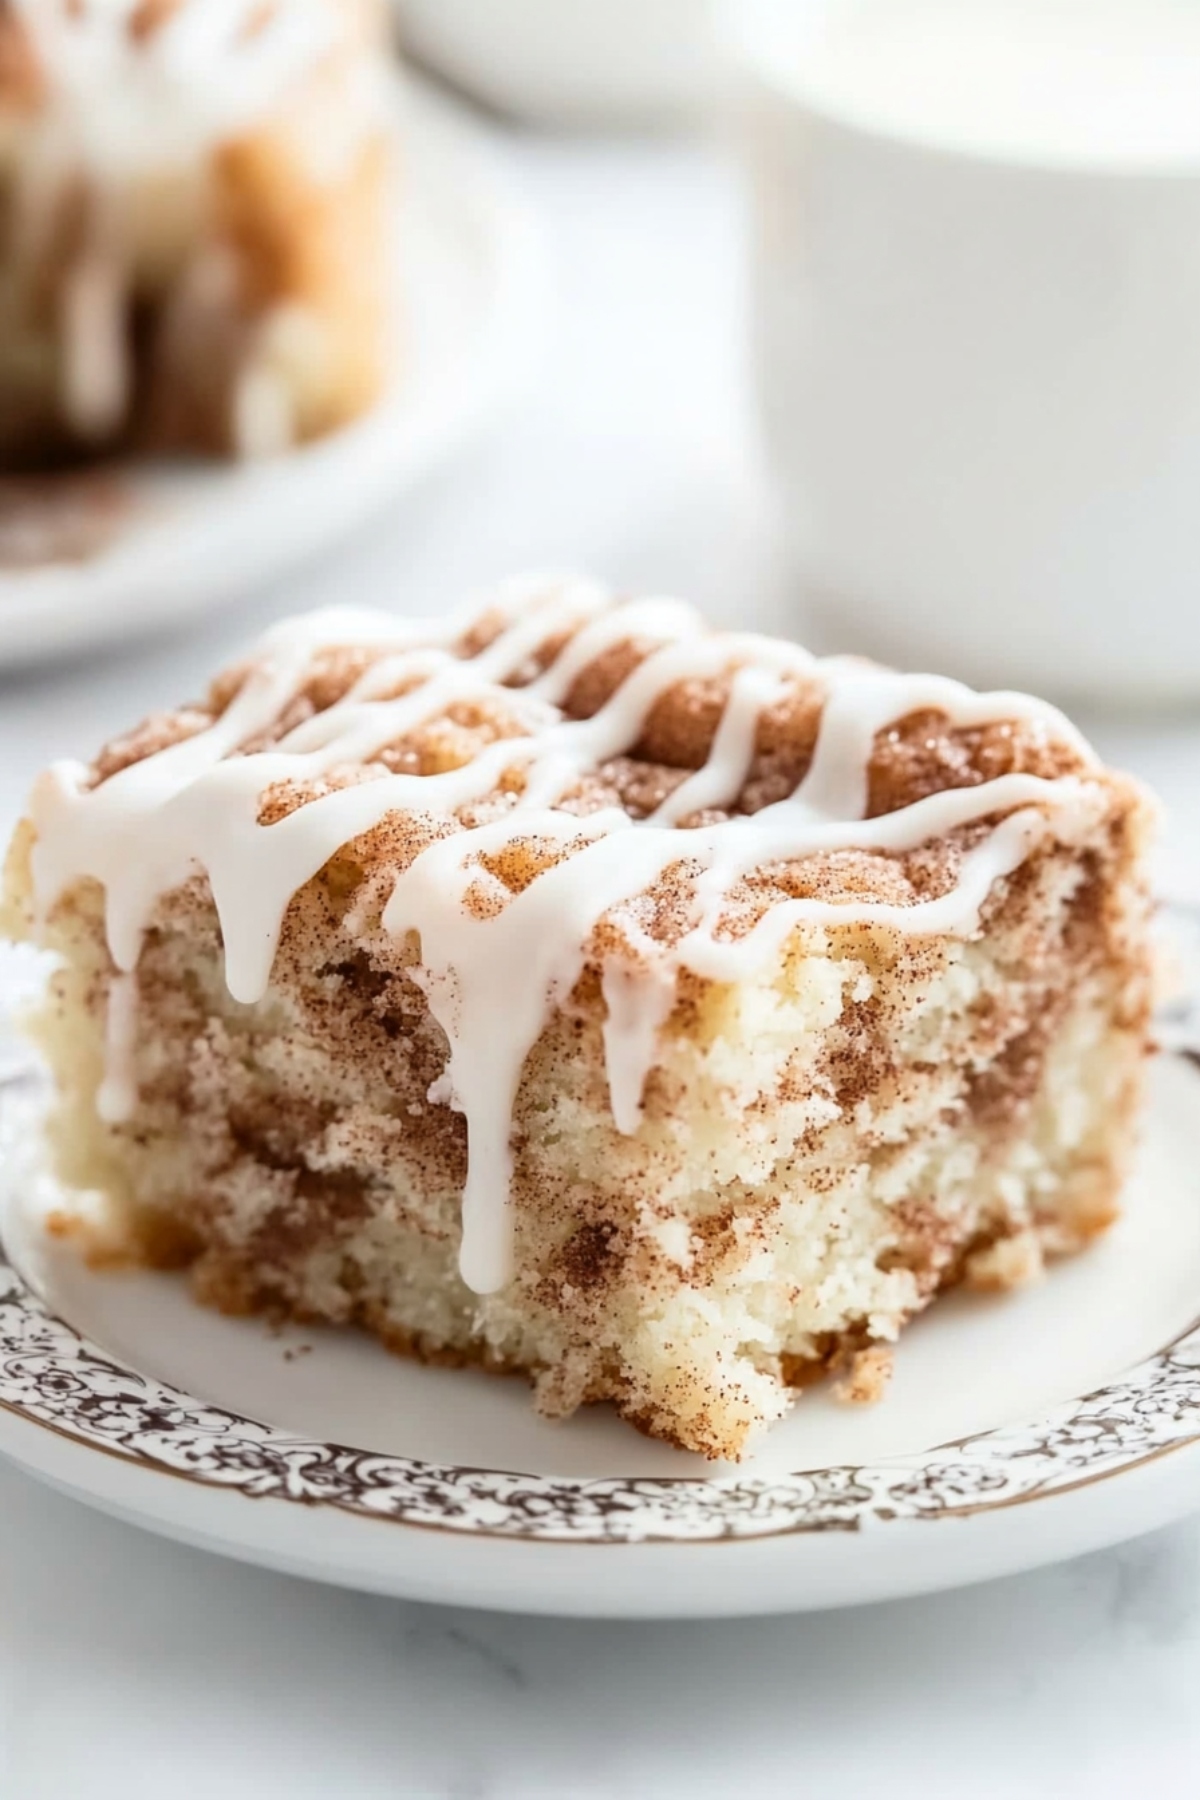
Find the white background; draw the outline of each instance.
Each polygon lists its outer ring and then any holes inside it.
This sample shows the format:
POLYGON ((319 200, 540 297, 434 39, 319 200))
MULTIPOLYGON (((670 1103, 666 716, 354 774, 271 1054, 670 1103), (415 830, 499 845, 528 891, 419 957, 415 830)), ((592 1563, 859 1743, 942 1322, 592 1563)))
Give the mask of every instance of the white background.
MULTIPOLYGON (((832 1616, 713 1625, 593 1625, 488 1617, 347 1595, 226 1564, 102 1520, 0 1468, 0 1800, 207 1800, 557 1797, 862 1794, 914 1797, 1195 1795, 1200 1763, 1200 1523, 1052 1571, 949 1596, 832 1616)), ((0 831, 10 822, 36 769, 56 754, 85 754, 146 711, 196 693, 218 661, 268 616, 335 599, 429 610, 479 583, 528 566, 585 566, 621 585, 683 592, 727 620, 801 627, 783 577, 755 437, 743 334, 737 196, 729 171, 697 146, 502 138, 497 147, 545 219, 557 301, 537 391, 514 419, 358 541, 290 585, 171 641, 0 682, 0 831)), ((1200 893, 1200 715, 1162 720, 1084 720, 1104 750, 1154 781, 1172 809, 1161 858, 1162 885, 1177 895, 1200 893)))

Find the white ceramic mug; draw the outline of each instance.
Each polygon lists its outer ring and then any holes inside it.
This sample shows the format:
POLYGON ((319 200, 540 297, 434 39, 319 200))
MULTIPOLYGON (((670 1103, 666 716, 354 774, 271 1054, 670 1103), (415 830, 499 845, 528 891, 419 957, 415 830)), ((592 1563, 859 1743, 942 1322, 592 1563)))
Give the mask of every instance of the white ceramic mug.
POLYGON ((820 648, 860 649, 906 666, 942 667, 979 683, 1041 687, 1063 694, 1141 700, 1200 693, 1200 7, 1188 0, 737 0, 724 17, 742 72, 742 122, 753 191, 755 356, 770 449, 779 474, 804 610, 796 625, 820 648))
POLYGON ((712 101, 718 68, 708 0, 393 0, 405 43, 434 69, 506 113, 553 125, 662 124, 693 117, 712 101))

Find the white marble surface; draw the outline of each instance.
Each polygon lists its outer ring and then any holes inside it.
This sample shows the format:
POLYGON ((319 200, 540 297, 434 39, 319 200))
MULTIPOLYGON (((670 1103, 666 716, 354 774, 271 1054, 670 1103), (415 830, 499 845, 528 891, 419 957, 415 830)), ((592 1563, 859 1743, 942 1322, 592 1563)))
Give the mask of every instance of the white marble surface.
POLYGON ((447 1800, 786 1800, 826 1791, 891 1800, 1124 1800, 1132 1794, 1191 1800, 1200 1753, 1200 1533, 1190 1525, 1099 1557, 953 1595, 833 1615, 720 1624, 662 1625, 538 1621, 414 1606, 331 1591, 236 1566, 141 1535, 0 1472, 0 1794, 15 1800, 447 1800))
MULTIPOLYGON (((937 1797, 1194 1795, 1200 1759, 1200 1522, 1058 1569, 954 1595, 831 1616, 713 1625, 588 1625, 438 1611, 324 1590, 180 1549, 89 1513, 0 1467, 0 1797, 4 1800, 262 1800, 265 1796, 479 1800, 803 1795, 833 1785, 846 1794, 937 1797)), ((9 821, 34 770, 53 754, 86 751, 141 711, 194 690, 214 661, 266 616, 334 596, 420 608, 520 565, 586 564, 622 583, 684 590, 726 617, 768 622, 786 611, 742 368, 732 186, 713 160, 689 147, 522 142, 501 147, 545 212, 560 296, 541 390, 508 428, 306 581, 170 643, 0 684, 0 829, 9 821)), ((1161 722, 1088 721, 1103 745, 1158 783, 1174 809, 1161 866, 1169 890, 1200 892, 1200 715, 1161 722)))

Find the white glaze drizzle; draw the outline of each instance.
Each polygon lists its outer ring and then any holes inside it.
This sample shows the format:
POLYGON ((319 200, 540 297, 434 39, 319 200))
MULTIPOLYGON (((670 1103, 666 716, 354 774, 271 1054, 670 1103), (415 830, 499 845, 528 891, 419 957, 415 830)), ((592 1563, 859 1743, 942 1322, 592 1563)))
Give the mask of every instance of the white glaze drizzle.
POLYGON ((138 1000, 136 974, 118 972, 110 983, 107 999, 104 1073, 96 1095, 97 1113, 104 1122, 115 1125, 128 1121, 136 1110, 138 1094, 135 1072, 135 1058, 138 1000))
POLYGON ((123 270, 121 258, 98 246, 84 253, 64 277, 60 311, 63 352, 61 397, 64 414, 74 429, 84 438, 103 438, 118 427, 126 408, 130 382, 129 355, 126 337, 126 296, 123 289, 123 270))
MULTIPOLYGON (((509 588, 482 610, 502 613, 503 629, 473 657, 452 654, 479 611, 473 608, 431 627, 373 614, 328 613, 289 623, 268 634, 239 693, 216 723, 91 787, 84 766, 56 764, 33 792, 35 893, 43 914, 74 881, 90 876, 104 887, 108 944, 120 981, 133 976, 144 932, 161 897, 196 874, 206 875, 219 914, 230 994, 251 1004, 264 994, 288 903, 337 851, 399 810, 437 819, 493 795, 503 774, 519 770, 525 783, 502 815, 431 841, 397 876, 382 916, 388 932, 420 938, 419 984, 450 1045, 447 1067, 431 1096, 467 1117, 469 1156, 463 1203, 462 1276, 477 1291, 492 1292, 511 1278, 511 1124, 524 1062, 552 1012, 579 980, 597 924, 609 914, 627 950, 603 958, 604 1044, 614 1124, 624 1134, 638 1130, 644 1087, 681 970, 726 983, 744 979, 778 953, 797 924, 889 924, 907 932, 970 935, 993 886, 1050 833, 1085 826, 1102 801, 1086 775, 1052 779, 1016 774, 936 793, 893 812, 866 820, 868 768, 876 733, 916 711, 935 710, 957 726, 1019 720, 1095 759, 1061 714, 1021 694, 982 695, 940 678, 898 675, 840 658, 818 663, 794 647, 745 634, 712 634, 689 608, 661 600, 615 603, 591 583, 509 588), (740 938, 719 930, 731 886, 758 867, 835 849, 903 852, 995 814, 1000 822, 963 858, 951 891, 915 905, 799 899, 777 902, 740 938), (582 777, 635 747, 658 701, 676 685, 729 675, 729 695, 707 759, 643 822, 614 807, 579 816, 559 806, 582 777), (491 742, 463 766, 435 775, 388 774, 321 793, 326 776, 362 762, 460 700, 493 698, 522 715, 530 735, 491 742), (704 822, 703 813, 735 803, 753 763, 761 718, 797 676, 818 680, 826 698, 810 770, 792 795, 753 814, 704 822), (338 703, 304 721, 265 752, 234 754, 281 715, 321 649, 360 645, 379 654, 338 703), (672 948, 649 940, 638 921, 637 899, 677 864, 693 872, 693 925, 672 948), (574 720, 560 710, 576 679, 600 656, 634 639, 652 647, 592 717, 574 720), (520 841, 553 847, 559 858, 513 895, 480 862, 520 841), (316 795, 270 826, 257 822, 262 797, 275 783, 315 783, 316 795), (530 661, 544 644, 572 633, 540 676, 530 661), (491 884, 498 906, 471 910, 467 901, 491 884)), ((107 1107, 125 1096, 126 993, 112 1003, 107 1107)))
POLYGON ((337 42, 340 29, 334 0, 278 0, 266 10, 259 0, 182 0, 166 20, 145 33, 137 30, 138 0, 14 0, 15 8, 34 46, 48 90, 42 116, 47 139, 68 144, 83 171, 112 178, 177 166, 267 113, 285 90, 337 42))
POLYGON ((660 1029, 668 1019, 675 1000, 674 969, 654 964, 631 966, 611 958, 603 964, 601 987, 606 1014, 602 1029, 612 1117, 618 1131, 627 1136, 636 1132, 642 1120, 644 1085, 657 1057, 660 1029))

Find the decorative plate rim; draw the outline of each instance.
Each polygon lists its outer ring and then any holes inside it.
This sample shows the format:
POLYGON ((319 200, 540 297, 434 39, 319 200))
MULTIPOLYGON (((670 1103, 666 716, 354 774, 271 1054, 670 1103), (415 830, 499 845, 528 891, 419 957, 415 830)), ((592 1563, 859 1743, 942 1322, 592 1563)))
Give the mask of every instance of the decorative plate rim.
MULTIPOLYGON (((1200 1320, 1110 1382, 1020 1424, 999 1427, 904 1457, 770 1476, 566 1478, 435 1463, 305 1438, 206 1402, 115 1359, 54 1313, 29 1285, 0 1244, 0 1411, 145 1471, 181 1478, 206 1488, 425 1529, 506 1540, 597 1545, 745 1541, 830 1531, 859 1532, 890 1523, 969 1517, 1076 1490, 1200 1442, 1200 1320)), ((0 1080, 0 1110, 22 1084, 0 1080)), ((1179 1058, 1200 1067, 1200 1056, 1182 1048, 1179 1058)))

